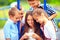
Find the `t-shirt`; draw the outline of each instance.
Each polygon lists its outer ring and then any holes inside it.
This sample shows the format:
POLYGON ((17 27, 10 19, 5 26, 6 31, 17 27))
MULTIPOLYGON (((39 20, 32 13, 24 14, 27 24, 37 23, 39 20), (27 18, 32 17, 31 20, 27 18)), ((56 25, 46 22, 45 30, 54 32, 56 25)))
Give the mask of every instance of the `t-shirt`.
POLYGON ((47 21, 45 25, 44 26, 44 30, 43 31, 46 38, 50 38, 52 40, 56 40, 56 33, 53 25, 51 21, 47 21))
POLYGON ((10 38, 12 40, 18 40, 18 31, 17 24, 15 23, 10 19, 8 19, 4 27, 4 34, 5 38, 10 38))
POLYGON ((28 33, 29 39, 27 40, 37 40, 31 36, 34 34, 34 30, 33 29, 29 29, 27 35, 28 33))

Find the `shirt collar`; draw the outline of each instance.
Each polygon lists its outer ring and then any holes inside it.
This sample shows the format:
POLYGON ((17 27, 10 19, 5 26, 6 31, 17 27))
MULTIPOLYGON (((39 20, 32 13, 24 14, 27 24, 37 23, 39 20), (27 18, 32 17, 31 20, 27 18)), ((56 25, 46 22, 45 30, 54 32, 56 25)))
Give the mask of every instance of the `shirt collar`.
POLYGON ((9 21, 10 22, 14 24, 18 24, 17 23, 13 23, 15 22, 10 19, 8 19, 9 21))

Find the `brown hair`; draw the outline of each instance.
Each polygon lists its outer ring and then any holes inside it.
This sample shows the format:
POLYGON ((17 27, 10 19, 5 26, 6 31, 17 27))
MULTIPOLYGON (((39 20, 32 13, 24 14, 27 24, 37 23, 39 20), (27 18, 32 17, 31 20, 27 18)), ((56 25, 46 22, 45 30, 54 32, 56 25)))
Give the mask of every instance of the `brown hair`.
MULTIPOLYGON (((32 14, 34 17, 40 16, 43 12, 46 17, 47 18, 48 18, 46 14, 47 14, 43 9, 39 8, 38 8, 34 10, 32 14)), ((44 32, 42 36, 43 40, 45 40, 44 32)), ((44 27, 44 23, 41 25, 40 26, 44 27)))
MULTIPOLYGON (((27 0, 30 1, 36 1, 34 0, 27 0)), ((40 0, 35 0, 38 1, 40 0)))
MULTIPOLYGON (((32 11, 28 11, 26 14, 25 19, 24 31, 22 32, 23 34, 27 32, 28 32, 30 26, 27 22, 27 18, 30 14, 32 17, 32 11)), ((33 19, 34 23, 34 32, 40 36, 41 36, 40 33, 40 24, 38 23, 33 19), (38 28, 38 26, 39 26, 39 27, 38 28)))
POLYGON ((14 16, 17 10, 18 13, 18 9, 15 7, 14 7, 10 9, 8 13, 9 15, 10 17, 10 15, 13 16, 14 16))

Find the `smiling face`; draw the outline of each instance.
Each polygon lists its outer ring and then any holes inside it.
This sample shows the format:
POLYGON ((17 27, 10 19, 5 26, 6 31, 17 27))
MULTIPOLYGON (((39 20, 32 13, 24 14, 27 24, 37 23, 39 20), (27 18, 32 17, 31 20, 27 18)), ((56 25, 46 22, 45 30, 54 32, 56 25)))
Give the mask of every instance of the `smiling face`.
POLYGON ((30 15, 29 14, 27 18, 27 22, 31 28, 32 26, 33 28, 33 22, 34 24, 33 19, 34 18, 30 15))
POLYGON ((22 10, 19 11, 20 19, 21 21, 22 19, 24 14, 22 10))
POLYGON ((42 16, 37 16, 36 21, 37 23, 38 21, 41 25, 43 23, 43 19, 42 16))
POLYGON ((19 22, 19 12, 17 8, 14 7, 10 9, 9 12, 9 18, 14 21, 15 24, 18 20, 19 22))
POLYGON ((20 20, 19 17, 18 11, 17 13, 16 11, 14 16, 11 16, 11 17, 14 22, 15 23, 20 20))
POLYGON ((44 22, 44 18, 43 15, 44 17, 43 13, 44 14, 42 10, 38 8, 34 10, 33 13, 33 17, 36 21, 37 22, 41 23, 40 24, 44 22))
POLYGON ((34 8, 37 8, 39 6, 40 2, 40 1, 35 0, 33 1, 28 1, 29 5, 34 8))

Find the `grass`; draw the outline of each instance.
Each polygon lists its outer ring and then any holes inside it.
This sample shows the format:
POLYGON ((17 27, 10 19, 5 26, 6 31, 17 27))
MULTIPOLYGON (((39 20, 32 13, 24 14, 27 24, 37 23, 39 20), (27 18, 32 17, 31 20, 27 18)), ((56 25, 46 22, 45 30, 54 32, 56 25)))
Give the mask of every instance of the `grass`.
POLYGON ((2 29, 6 21, 4 20, 0 20, 0 29, 2 29))

